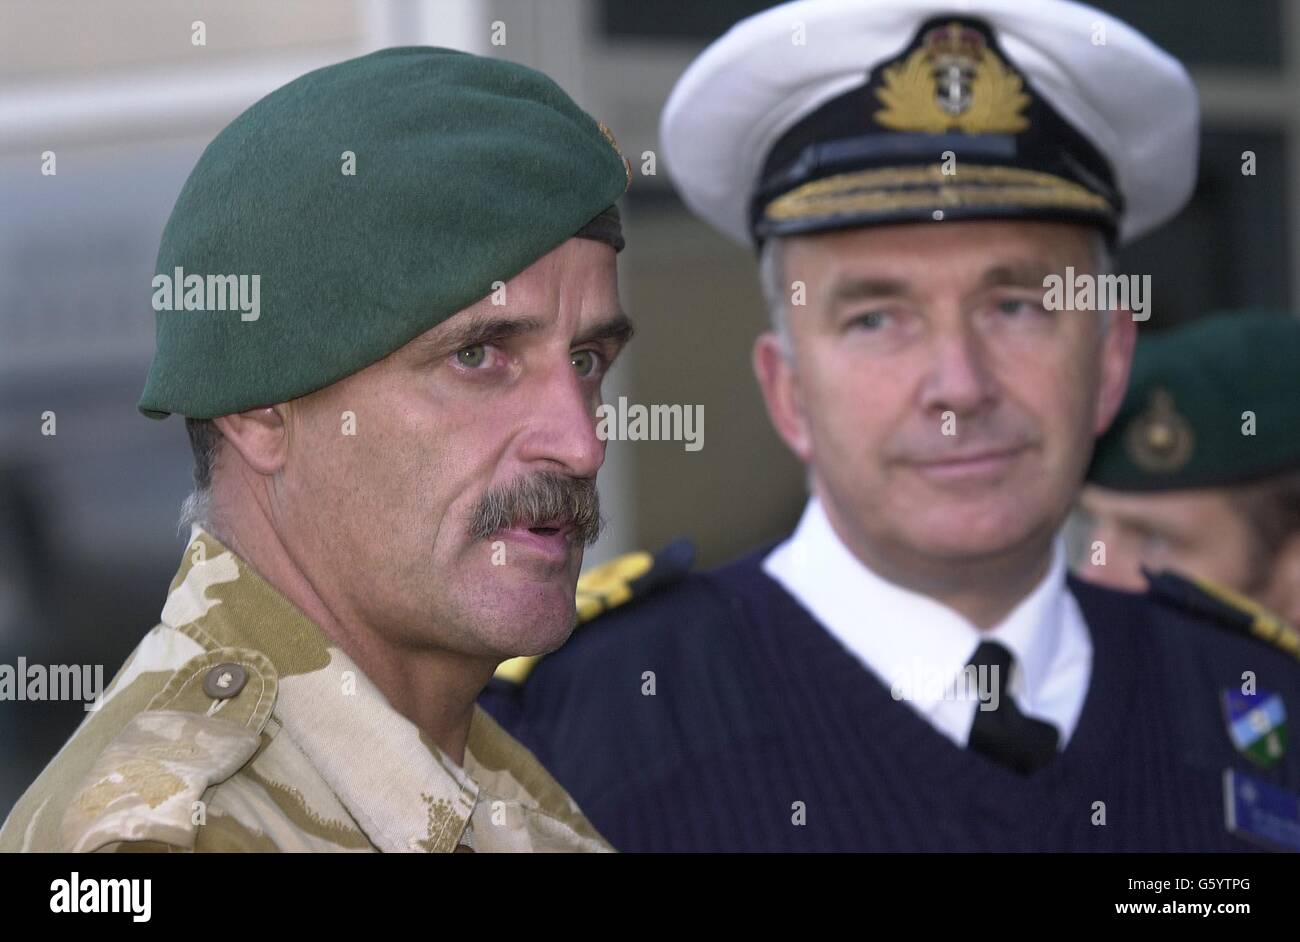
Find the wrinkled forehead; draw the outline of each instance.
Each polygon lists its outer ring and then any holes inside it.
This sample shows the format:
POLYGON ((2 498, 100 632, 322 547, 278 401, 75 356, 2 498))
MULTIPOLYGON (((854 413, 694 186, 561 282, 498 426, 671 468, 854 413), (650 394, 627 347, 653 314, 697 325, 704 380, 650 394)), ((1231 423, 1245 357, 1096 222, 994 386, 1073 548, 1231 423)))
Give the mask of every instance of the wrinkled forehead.
POLYGON ((878 226, 783 238, 779 250, 789 279, 813 277, 824 287, 841 281, 904 282, 919 287, 955 279, 977 282, 1012 282, 1060 270, 1067 265, 1092 265, 1100 235, 1088 227, 1039 221, 953 223, 941 228, 921 225, 878 226))

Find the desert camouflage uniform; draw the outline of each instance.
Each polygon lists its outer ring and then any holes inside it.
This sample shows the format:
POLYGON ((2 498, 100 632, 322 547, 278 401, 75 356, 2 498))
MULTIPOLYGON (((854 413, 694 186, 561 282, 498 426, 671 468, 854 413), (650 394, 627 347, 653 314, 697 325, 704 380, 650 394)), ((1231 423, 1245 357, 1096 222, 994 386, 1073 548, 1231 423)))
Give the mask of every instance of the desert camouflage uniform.
POLYGON ((113 680, 98 711, 92 712, 15 807, 0 833, 0 851, 454 851, 601 851, 610 849, 551 775, 483 710, 475 707, 462 769, 392 707, 374 685, 315 625, 233 553, 196 526, 180 570, 174 579, 158 626, 149 632, 113 680))

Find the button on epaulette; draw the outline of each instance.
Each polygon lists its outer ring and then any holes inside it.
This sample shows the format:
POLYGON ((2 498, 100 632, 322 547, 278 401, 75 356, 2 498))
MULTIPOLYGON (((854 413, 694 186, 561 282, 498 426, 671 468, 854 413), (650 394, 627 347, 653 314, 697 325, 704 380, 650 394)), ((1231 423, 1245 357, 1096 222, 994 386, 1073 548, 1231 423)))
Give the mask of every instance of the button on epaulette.
MULTIPOLYGON (((579 627, 606 612, 644 596, 657 589, 679 581, 687 575, 694 563, 695 548, 689 540, 679 538, 653 554, 643 551, 625 554, 582 573, 576 585, 576 610, 579 627)), ((499 664, 493 679, 518 685, 523 683, 542 655, 509 659, 499 664)))
POLYGON ((1144 571, 1153 596, 1170 605, 1205 618, 1218 625, 1266 642, 1300 660, 1300 631, 1247 597, 1206 580, 1189 578, 1167 570, 1159 573, 1144 571))
POLYGON ((125 841, 154 843, 191 850, 201 815, 201 798, 211 786, 224 782, 255 755, 276 698, 279 677, 269 659, 257 651, 226 646, 191 658, 176 671, 145 709, 134 715, 101 752, 64 813, 61 829, 63 849, 75 852, 95 851, 125 841))

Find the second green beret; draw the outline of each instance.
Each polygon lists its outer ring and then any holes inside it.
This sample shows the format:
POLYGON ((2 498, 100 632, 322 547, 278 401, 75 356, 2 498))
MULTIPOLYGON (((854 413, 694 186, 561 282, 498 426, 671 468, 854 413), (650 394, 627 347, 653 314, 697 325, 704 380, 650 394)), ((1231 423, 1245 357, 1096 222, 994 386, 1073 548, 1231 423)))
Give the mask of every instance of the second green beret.
POLYGON ((1300 467, 1300 321, 1288 315, 1262 312, 1223 312, 1139 340, 1126 398, 1111 429, 1099 440, 1088 476, 1090 482, 1119 491, 1176 490, 1227 485, 1259 479, 1300 467))
POLYGON ((152 288, 157 347, 138 408, 149 417, 208 418, 300 397, 363 369, 492 291, 564 241, 579 234, 621 246, 615 204, 631 175, 610 134, 547 77, 521 65, 446 49, 410 47, 384 50, 305 74, 255 103, 212 140, 191 174, 164 229, 152 288))

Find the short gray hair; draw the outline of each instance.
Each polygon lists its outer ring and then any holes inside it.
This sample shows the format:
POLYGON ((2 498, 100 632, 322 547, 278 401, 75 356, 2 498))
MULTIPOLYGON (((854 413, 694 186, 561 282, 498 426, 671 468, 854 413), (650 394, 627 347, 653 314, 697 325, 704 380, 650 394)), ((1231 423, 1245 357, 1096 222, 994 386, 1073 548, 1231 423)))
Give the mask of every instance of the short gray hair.
POLYGON ((785 315, 790 299, 785 282, 782 243, 781 237, 771 237, 764 242, 760 250, 758 266, 758 274, 760 286, 769 315, 772 329, 779 334, 784 341, 788 340, 788 332, 785 315))
POLYGON ((221 433, 212 419, 196 419, 186 417, 185 424, 194 458, 193 479, 195 488, 182 504, 177 531, 187 536, 192 524, 198 524, 206 530, 212 530, 211 495, 212 474, 223 440, 221 433))
MULTIPOLYGON (((772 329, 778 334, 783 349, 788 357, 793 350, 786 316, 791 300, 790 286, 785 279, 783 251, 783 238, 771 237, 764 242, 760 250, 758 272, 760 286, 769 315, 772 329)), ((1100 230, 1093 230, 1091 237, 1092 248, 1097 276, 1112 274, 1115 266, 1114 257, 1108 239, 1100 230)), ((1110 323, 1110 317, 1105 317, 1101 328, 1103 336, 1110 323)))

